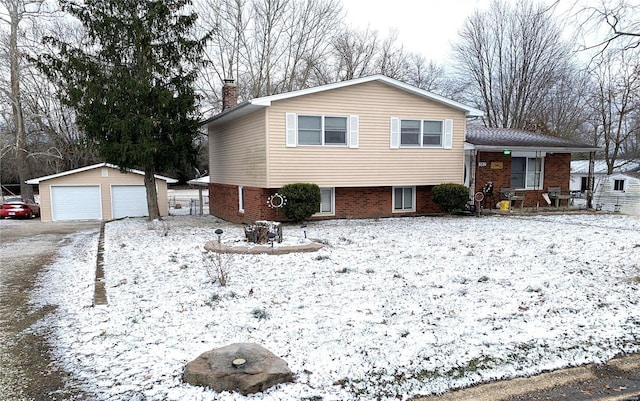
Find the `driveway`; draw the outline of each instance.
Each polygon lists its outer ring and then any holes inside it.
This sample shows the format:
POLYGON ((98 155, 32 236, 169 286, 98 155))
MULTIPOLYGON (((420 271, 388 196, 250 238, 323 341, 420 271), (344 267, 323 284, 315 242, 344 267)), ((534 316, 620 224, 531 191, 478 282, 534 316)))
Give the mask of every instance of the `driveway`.
POLYGON ((88 399, 74 385, 66 373, 55 366, 51 360, 50 349, 45 338, 24 331, 39 319, 55 309, 55 305, 34 311, 29 306, 29 298, 39 272, 50 263, 57 254, 58 246, 73 232, 89 230, 98 231, 101 224, 96 222, 42 223, 39 218, 31 220, 0 220, 0 351, 2 371, 0 378, 0 399, 5 401, 40 400, 81 400, 88 399))

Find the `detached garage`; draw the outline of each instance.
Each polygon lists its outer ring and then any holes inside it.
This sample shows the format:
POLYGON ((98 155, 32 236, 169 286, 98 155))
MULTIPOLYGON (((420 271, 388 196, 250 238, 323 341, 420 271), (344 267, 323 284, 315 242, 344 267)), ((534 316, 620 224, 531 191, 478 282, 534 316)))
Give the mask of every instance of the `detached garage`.
MULTIPOLYGON (((120 172, 120 167, 106 163, 101 163, 44 177, 28 180, 27 184, 39 184, 41 216, 42 221, 95 220, 107 220, 124 217, 135 217, 148 216, 148 212, 144 179, 144 172, 131 169, 124 173, 120 172)), ((156 184, 160 214, 164 216, 168 215, 168 206, 167 183, 177 183, 177 180, 156 175, 156 184)))

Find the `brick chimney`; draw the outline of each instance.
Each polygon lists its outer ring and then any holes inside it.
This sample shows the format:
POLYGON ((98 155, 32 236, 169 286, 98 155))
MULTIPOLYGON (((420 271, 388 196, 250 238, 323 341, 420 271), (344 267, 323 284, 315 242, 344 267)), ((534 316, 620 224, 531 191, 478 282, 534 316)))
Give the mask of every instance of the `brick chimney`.
POLYGON ((231 108, 237 104, 237 88, 234 79, 224 79, 224 84, 222 90, 222 111, 231 108))

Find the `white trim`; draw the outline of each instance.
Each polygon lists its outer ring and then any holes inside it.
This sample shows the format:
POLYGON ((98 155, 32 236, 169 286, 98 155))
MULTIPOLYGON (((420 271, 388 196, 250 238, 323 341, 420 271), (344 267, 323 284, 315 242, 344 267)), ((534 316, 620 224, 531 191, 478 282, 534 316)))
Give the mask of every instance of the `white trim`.
POLYGON ((334 187, 328 188, 330 187, 321 187, 320 190, 330 190, 331 192, 331 211, 329 212, 324 212, 320 211, 320 212, 314 214, 314 216, 334 216, 335 214, 335 189, 334 187))
POLYGON ((245 212, 244 191, 244 187, 242 186, 238 186, 238 210, 240 213, 244 213, 245 212))
POLYGON ((380 82, 416 95, 423 98, 443 104, 458 110, 464 111, 467 117, 480 117, 484 116, 484 112, 476 108, 471 107, 455 101, 418 88, 397 80, 378 74, 354 79, 295 91, 263 97, 253 99, 242 103, 232 108, 226 110, 202 122, 202 125, 208 125, 214 123, 220 123, 238 118, 260 109, 271 106, 273 102, 297 97, 331 90, 375 81, 380 82))
POLYGON ((312 94, 374 81, 378 81, 414 94, 427 99, 435 101, 466 112, 467 116, 472 117, 481 117, 485 115, 481 110, 467 106, 461 103, 435 94, 383 75, 378 74, 329 84, 290 92, 263 97, 253 99, 249 101, 249 104, 266 107, 271 106, 272 102, 312 94))
POLYGON ((400 119, 396 117, 390 117, 390 149, 399 149, 400 145, 400 119))
POLYGON ((350 115, 348 121, 348 136, 349 136, 348 140, 349 148, 359 148, 359 115, 350 115))
POLYGON ((452 149, 453 120, 449 119, 409 118, 411 117, 391 117, 391 123, 392 127, 391 132, 391 149, 402 148, 420 148, 443 149, 452 149), (402 144, 402 121, 415 121, 419 122, 420 131, 418 138, 419 144, 402 144), (424 144, 424 122, 441 122, 440 145, 424 144), (398 147, 394 147, 396 139, 397 141, 398 147), (394 132, 394 128, 397 128, 398 132, 394 132), (396 123, 397 127, 392 126, 396 123))
POLYGON ((298 116, 294 113, 285 113, 286 137, 286 147, 297 147, 297 135, 298 137, 297 124, 298 116))
MULTIPOLYGON (((68 185, 62 184, 56 185, 49 185, 50 211, 51 217, 51 221, 61 221, 84 220, 102 220, 105 218, 102 203, 102 185, 98 184, 70 184, 68 185), (91 191, 97 190, 97 193, 93 193, 92 195, 97 195, 97 204, 99 216, 92 216, 92 218, 87 218, 87 216, 82 216, 82 218, 68 218, 70 219, 60 218, 66 216, 60 216, 60 210, 56 210, 56 203, 54 197, 54 195, 60 196, 60 194, 55 194, 57 188, 72 188, 70 187, 91 189, 91 191)), ((89 204, 85 203, 86 207, 89 204)))
POLYGON ((145 185, 131 184, 110 184, 110 192, 111 218, 114 219, 125 217, 138 217, 149 216, 146 189, 145 185), (120 191, 125 191, 124 195, 120 191), (137 197, 141 195, 141 199, 137 197))
POLYGON ((393 186, 392 189, 392 213, 408 213, 415 212, 416 210, 416 187, 414 186, 393 186), (410 209, 395 209, 395 190, 399 188, 411 188, 412 190, 412 208, 410 209))
POLYGON ((453 140, 453 120, 451 119, 445 119, 443 123, 442 143, 442 147, 445 149, 450 149, 452 148, 453 140))
POLYGON ((358 148, 358 131, 359 119, 357 115, 348 116, 342 115, 303 113, 298 114, 294 113, 286 113, 286 147, 341 147, 358 148), (300 143, 299 136, 299 117, 311 117, 320 119, 320 144, 311 143, 307 144, 300 143), (325 122, 327 118, 337 118, 345 120, 345 141, 342 143, 326 143, 326 135, 325 122))
MULTIPOLYGON (((51 175, 32 179, 26 181, 27 184, 39 184, 40 182, 61 177, 86 171, 98 168, 107 167, 119 170, 121 169, 117 166, 112 164, 106 163, 100 163, 98 164, 92 165, 51 175)), ((169 184, 173 184, 178 182, 178 180, 162 176, 156 174, 154 177, 165 181, 169 184)), ((144 171, 133 169, 124 169, 131 173, 142 175, 144 176, 144 171)))

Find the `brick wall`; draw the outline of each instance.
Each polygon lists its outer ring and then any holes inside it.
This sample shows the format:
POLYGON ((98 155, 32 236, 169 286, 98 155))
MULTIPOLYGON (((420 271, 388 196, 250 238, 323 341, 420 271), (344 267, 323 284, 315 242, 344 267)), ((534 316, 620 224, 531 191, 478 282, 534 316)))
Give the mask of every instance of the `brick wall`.
MULTIPOLYGON (((392 213, 392 187, 352 188, 335 188, 335 216, 315 217, 312 220, 354 218, 375 218, 435 214, 441 212, 431 199, 431 186, 418 186, 416 190, 416 212, 402 213, 392 213)), ((244 213, 239 212, 238 186, 209 183, 210 199, 210 214, 231 222, 242 223, 250 223, 257 220, 263 220, 282 221, 286 220, 279 209, 269 208, 268 203, 269 197, 277 192, 277 189, 270 189, 250 187, 244 187, 244 213)))
MULTIPOLYGON (((546 193, 548 187, 561 187, 562 193, 568 193, 570 180, 570 169, 571 153, 547 153, 544 162, 544 169, 543 188, 536 190, 527 190, 524 206, 527 207, 546 206, 547 204, 541 193, 546 193)), ((488 181, 492 181, 494 185, 494 194, 496 202, 500 201, 499 196, 501 188, 508 188, 510 185, 511 163, 511 155, 505 155, 500 152, 478 152, 477 159, 478 163, 483 162, 487 164, 483 167, 477 166, 476 171, 476 190, 479 191, 488 181), (497 167, 495 163, 502 163, 502 168, 491 168, 492 164, 497 167)))

